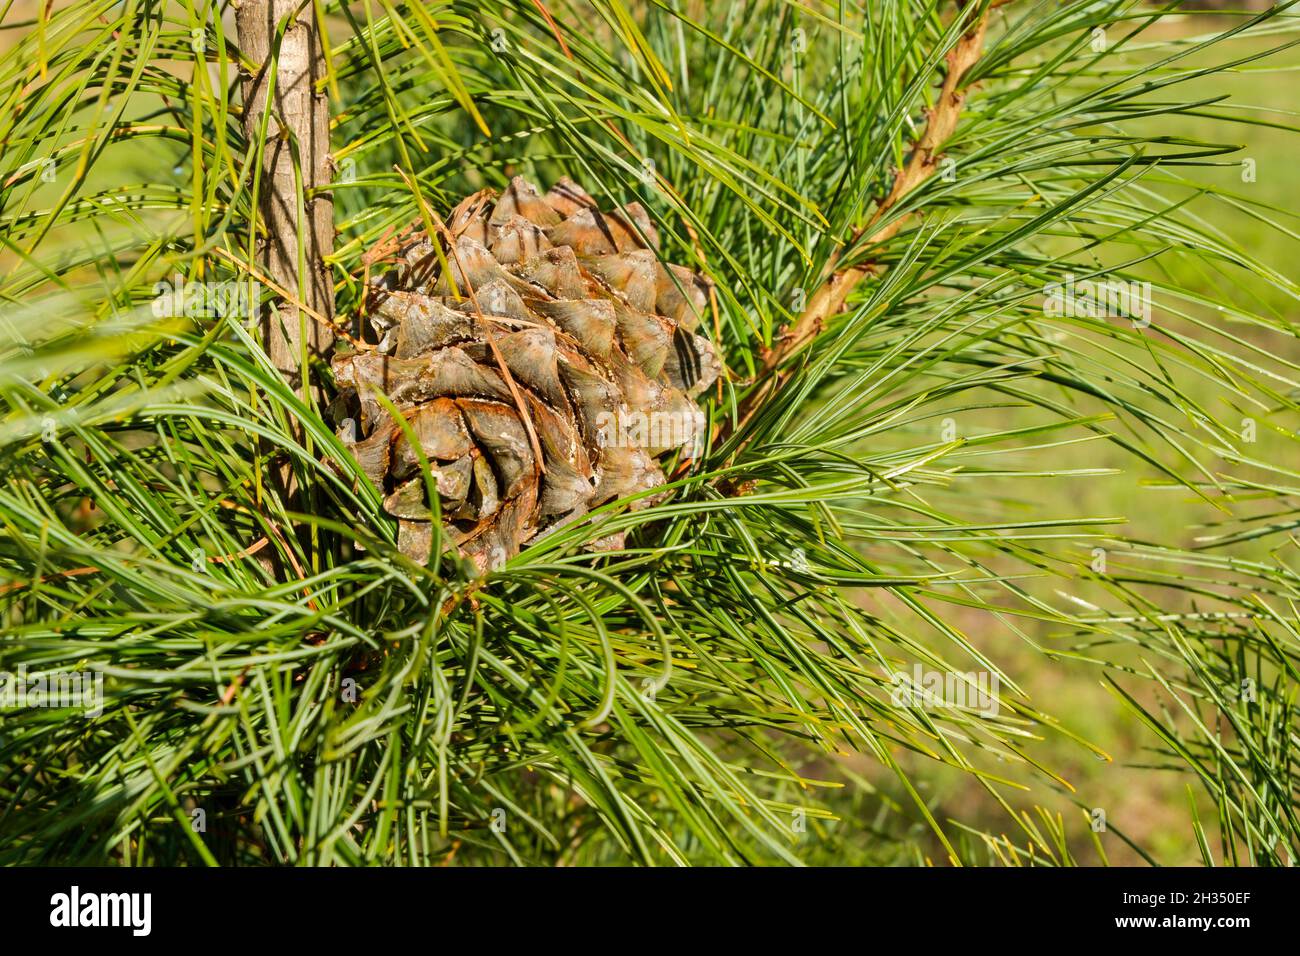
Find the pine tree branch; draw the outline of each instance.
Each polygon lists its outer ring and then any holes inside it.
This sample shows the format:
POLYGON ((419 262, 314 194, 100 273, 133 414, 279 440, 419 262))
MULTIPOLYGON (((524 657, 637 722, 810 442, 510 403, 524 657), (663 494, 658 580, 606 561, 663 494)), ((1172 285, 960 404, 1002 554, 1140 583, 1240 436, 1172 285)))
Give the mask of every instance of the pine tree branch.
MULTIPOLYGON (((982 54, 989 13, 997 4, 985 7, 976 14, 974 21, 946 56, 947 70, 937 102, 928 112, 927 122, 904 167, 896 176, 889 192, 880 202, 868 222, 855 231, 848 246, 856 246, 865 238, 867 248, 879 246, 895 236, 915 215, 915 210, 881 224, 905 198, 930 178, 938 167, 941 148, 955 132, 966 96, 961 84, 982 54)), ((842 270, 835 269, 842 253, 837 249, 828 263, 828 276, 812 296, 803 312, 777 338, 773 346, 761 352, 758 380, 770 379, 741 402, 739 419, 742 426, 780 382, 779 371, 784 364, 817 336, 862 280, 876 271, 876 264, 869 260, 842 270)), ((975 7, 962 8, 961 17, 975 7)))

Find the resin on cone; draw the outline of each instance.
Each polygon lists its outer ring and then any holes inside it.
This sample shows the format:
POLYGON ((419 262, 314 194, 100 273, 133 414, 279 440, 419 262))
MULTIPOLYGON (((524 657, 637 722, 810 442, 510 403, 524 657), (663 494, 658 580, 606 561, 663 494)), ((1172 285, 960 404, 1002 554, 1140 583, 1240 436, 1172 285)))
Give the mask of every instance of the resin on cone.
MULTIPOLYGON (((688 456, 702 447, 706 422, 696 399, 720 374, 712 344, 696 332, 709 304, 709 282, 689 269, 659 262, 657 232, 639 203, 604 213, 579 186, 563 178, 545 195, 517 176, 500 196, 488 189, 467 198, 451 214, 439 249, 421 232, 397 248, 395 268, 371 284, 368 315, 379 342, 375 349, 336 355, 333 366, 346 422, 341 434, 399 524, 399 546, 420 563, 430 557, 434 514, 415 448, 375 394, 382 392, 402 414, 432 468, 445 539, 481 568, 496 567, 538 537, 585 516, 592 508, 657 488, 666 482, 657 458, 679 448, 688 456)), ((621 548, 621 533, 595 542, 594 547, 621 548)), ((658 497, 648 494, 629 505, 643 508, 658 497)))

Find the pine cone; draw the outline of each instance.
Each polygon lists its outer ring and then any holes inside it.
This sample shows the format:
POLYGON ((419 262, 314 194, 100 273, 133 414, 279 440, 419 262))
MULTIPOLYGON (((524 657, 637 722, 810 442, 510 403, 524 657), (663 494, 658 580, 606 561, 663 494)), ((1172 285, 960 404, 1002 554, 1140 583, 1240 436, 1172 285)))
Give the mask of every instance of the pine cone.
MULTIPOLYGON (((481 568, 498 566, 528 542, 582 517, 591 509, 665 484, 657 457, 677 448, 691 456, 703 441, 705 419, 695 399, 717 378, 720 368, 711 343, 695 333, 708 302, 709 282, 689 269, 657 261, 658 236, 643 207, 635 203, 607 214, 575 183, 563 178, 546 196, 517 176, 499 197, 489 189, 468 197, 452 212, 440 250, 421 232, 397 249, 396 268, 371 284, 368 310, 379 344, 375 350, 336 355, 333 366, 345 412, 360 421, 346 421, 340 434, 384 496, 384 509, 398 520, 400 550, 421 563, 430 555, 433 515, 415 451, 373 392, 386 394, 408 422, 433 470, 445 537, 481 568)), ((622 533, 595 542, 593 547, 621 548, 622 533)), ((630 505, 638 509, 660 499, 649 495, 630 505)))

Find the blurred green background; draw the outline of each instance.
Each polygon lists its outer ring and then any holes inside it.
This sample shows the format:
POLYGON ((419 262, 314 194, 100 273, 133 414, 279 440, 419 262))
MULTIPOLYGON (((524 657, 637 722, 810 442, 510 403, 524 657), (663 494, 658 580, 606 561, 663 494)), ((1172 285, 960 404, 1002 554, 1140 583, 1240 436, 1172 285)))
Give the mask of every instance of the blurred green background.
MULTIPOLYGON (((946 609, 957 625, 1029 695, 1030 703, 1111 756, 1104 760, 1065 735, 1050 735, 1027 750, 1075 789, 1059 788, 1059 798, 1043 800, 1041 787, 1020 799, 1003 789, 1013 807, 1042 824, 1036 805, 1062 817, 1071 851, 1083 865, 1100 863, 1086 810, 1103 809, 1108 827, 1096 836, 1110 864, 1144 864, 1143 858, 1115 833, 1121 831, 1161 865, 1201 865, 1192 825, 1191 801, 1195 799, 1202 821, 1215 819, 1214 807, 1198 790, 1188 789, 1193 778, 1154 749, 1158 741, 1104 683, 1098 668, 1066 658, 1051 660, 983 612, 946 609)), ((1164 117, 1142 130, 1241 147, 1207 166, 1182 166, 1175 171, 1193 183, 1206 183, 1280 210, 1267 213, 1282 229, 1266 226, 1244 208, 1208 195, 1197 202, 1196 214, 1286 276, 1293 276, 1300 253, 1296 230, 1295 135, 1290 129, 1231 123, 1209 116, 1164 117), (1254 160, 1254 182, 1243 182, 1244 159, 1254 160)), ((1060 468, 1117 468, 1118 475, 1047 481, 1001 480, 989 509, 1031 518, 1066 515, 1114 515, 1126 520, 1114 529, 1139 539, 1190 546, 1223 516, 1185 490, 1153 487, 1157 474, 1136 469, 1132 458, 1107 442, 1087 442, 1060 449, 1060 468)), ((1235 110, 1284 127, 1294 127, 1300 50, 1293 48, 1245 68, 1191 81, 1179 91, 1189 99, 1227 97, 1235 110)), ((905 753, 899 758, 938 820, 952 827, 956 821, 1016 838, 1005 811, 969 775, 905 753)), ((1293 322, 1297 317, 1291 299, 1252 277, 1212 274, 1180 257, 1163 257, 1140 268, 1155 281, 1170 276, 1189 289, 1293 322)), ((1143 39, 1187 39, 1221 30, 1236 21, 1205 15, 1171 15, 1143 39)), ((1190 57, 1180 65, 1189 70, 1274 46, 1276 41, 1252 38, 1190 57)), ((909 798, 887 770, 853 757, 854 768, 911 817, 909 798)), ((989 411, 978 423, 963 418, 962 429, 993 431, 1027 424, 1014 408, 989 411)), ((1020 623, 1032 639, 1047 647, 1065 646, 1069 637, 1031 621, 1020 623)), ((1224 413, 1212 387, 1195 379, 1185 382, 1188 396, 1224 413)), ((1264 459, 1288 453, 1261 423, 1254 453, 1264 459)), ((1146 680, 1125 681, 1124 688, 1147 705, 1159 703, 1146 680)), ((1117 648, 1112 657, 1141 669, 1141 650, 1117 648)), ((1156 290, 1152 322, 1183 323, 1164 313, 1156 290)), ((1073 547, 1083 561, 1094 543, 1081 538, 1073 547)), ((1022 768, 998 768, 1014 780, 1028 779, 1022 768)), ((1266 546, 1258 544, 1239 553, 1260 559, 1266 546)), ((936 840, 930 860, 941 864, 945 855, 936 840)), ((1241 334, 1256 344, 1266 344, 1255 332, 1241 334)), ((1294 338, 1282 344, 1294 357, 1294 338)))

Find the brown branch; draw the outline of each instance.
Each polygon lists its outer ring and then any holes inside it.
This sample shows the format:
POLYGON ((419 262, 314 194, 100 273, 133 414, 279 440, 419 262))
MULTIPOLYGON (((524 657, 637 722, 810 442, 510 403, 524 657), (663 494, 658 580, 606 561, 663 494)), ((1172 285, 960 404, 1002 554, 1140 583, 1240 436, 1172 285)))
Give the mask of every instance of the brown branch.
MULTIPOLYGON (((889 193, 880 201, 868 222, 855 231, 848 246, 856 246, 865 239, 866 248, 874 248, 893 238, 916 215, 914 210, 881 224, 904 199, 932 176, 939 165, 940 150, 955 131, 965 98, 962 82, 981 56, 988 20, 989 6, 978 14, 974 22, 946 55, 947 70, 937 101, 928 112, 926 124, 905 165, 896 175, 889 193)), ((741 426, 750 418, 763 399, 779 384, 779 370, 787 361, 815 338, 862 280, 875 271, 875 263, 867 260, 842 270, 835 269, 842 253, 837 250, 828 263, 828 275, 807 303, 802 313, 776 339, 773 346, 762 350, 757 380, 769 379, 741 402, 739 419, 741 426)), ((967 8, 963 8, 960 16, 967 16, 967 8)))
POLYGON ((279 290, 301 290, 302 311, 295 301, 269 311, 263 323, 263 345, 276 368, 306 397, 306 368, 300 368, 304 331, 308 357, 327 355, 333 344, 333 283, 324 259, 332 253, 334 240, 328 102, 317 86, 324 74, 323 41, 309 3, 298 0, 244 0, 235 11, 240 52, 255 66, 255 72, 242 75, 243 127, 248 143, 258 143, 264 121, 267 135, 261 154, 261 177, 257 206, 266 236, 260 240, 259 259, 279 290), (301 311, 319 320, 302 327, 301 311), (277 31, 282 23, 287 24, 277 43, 277 31))

